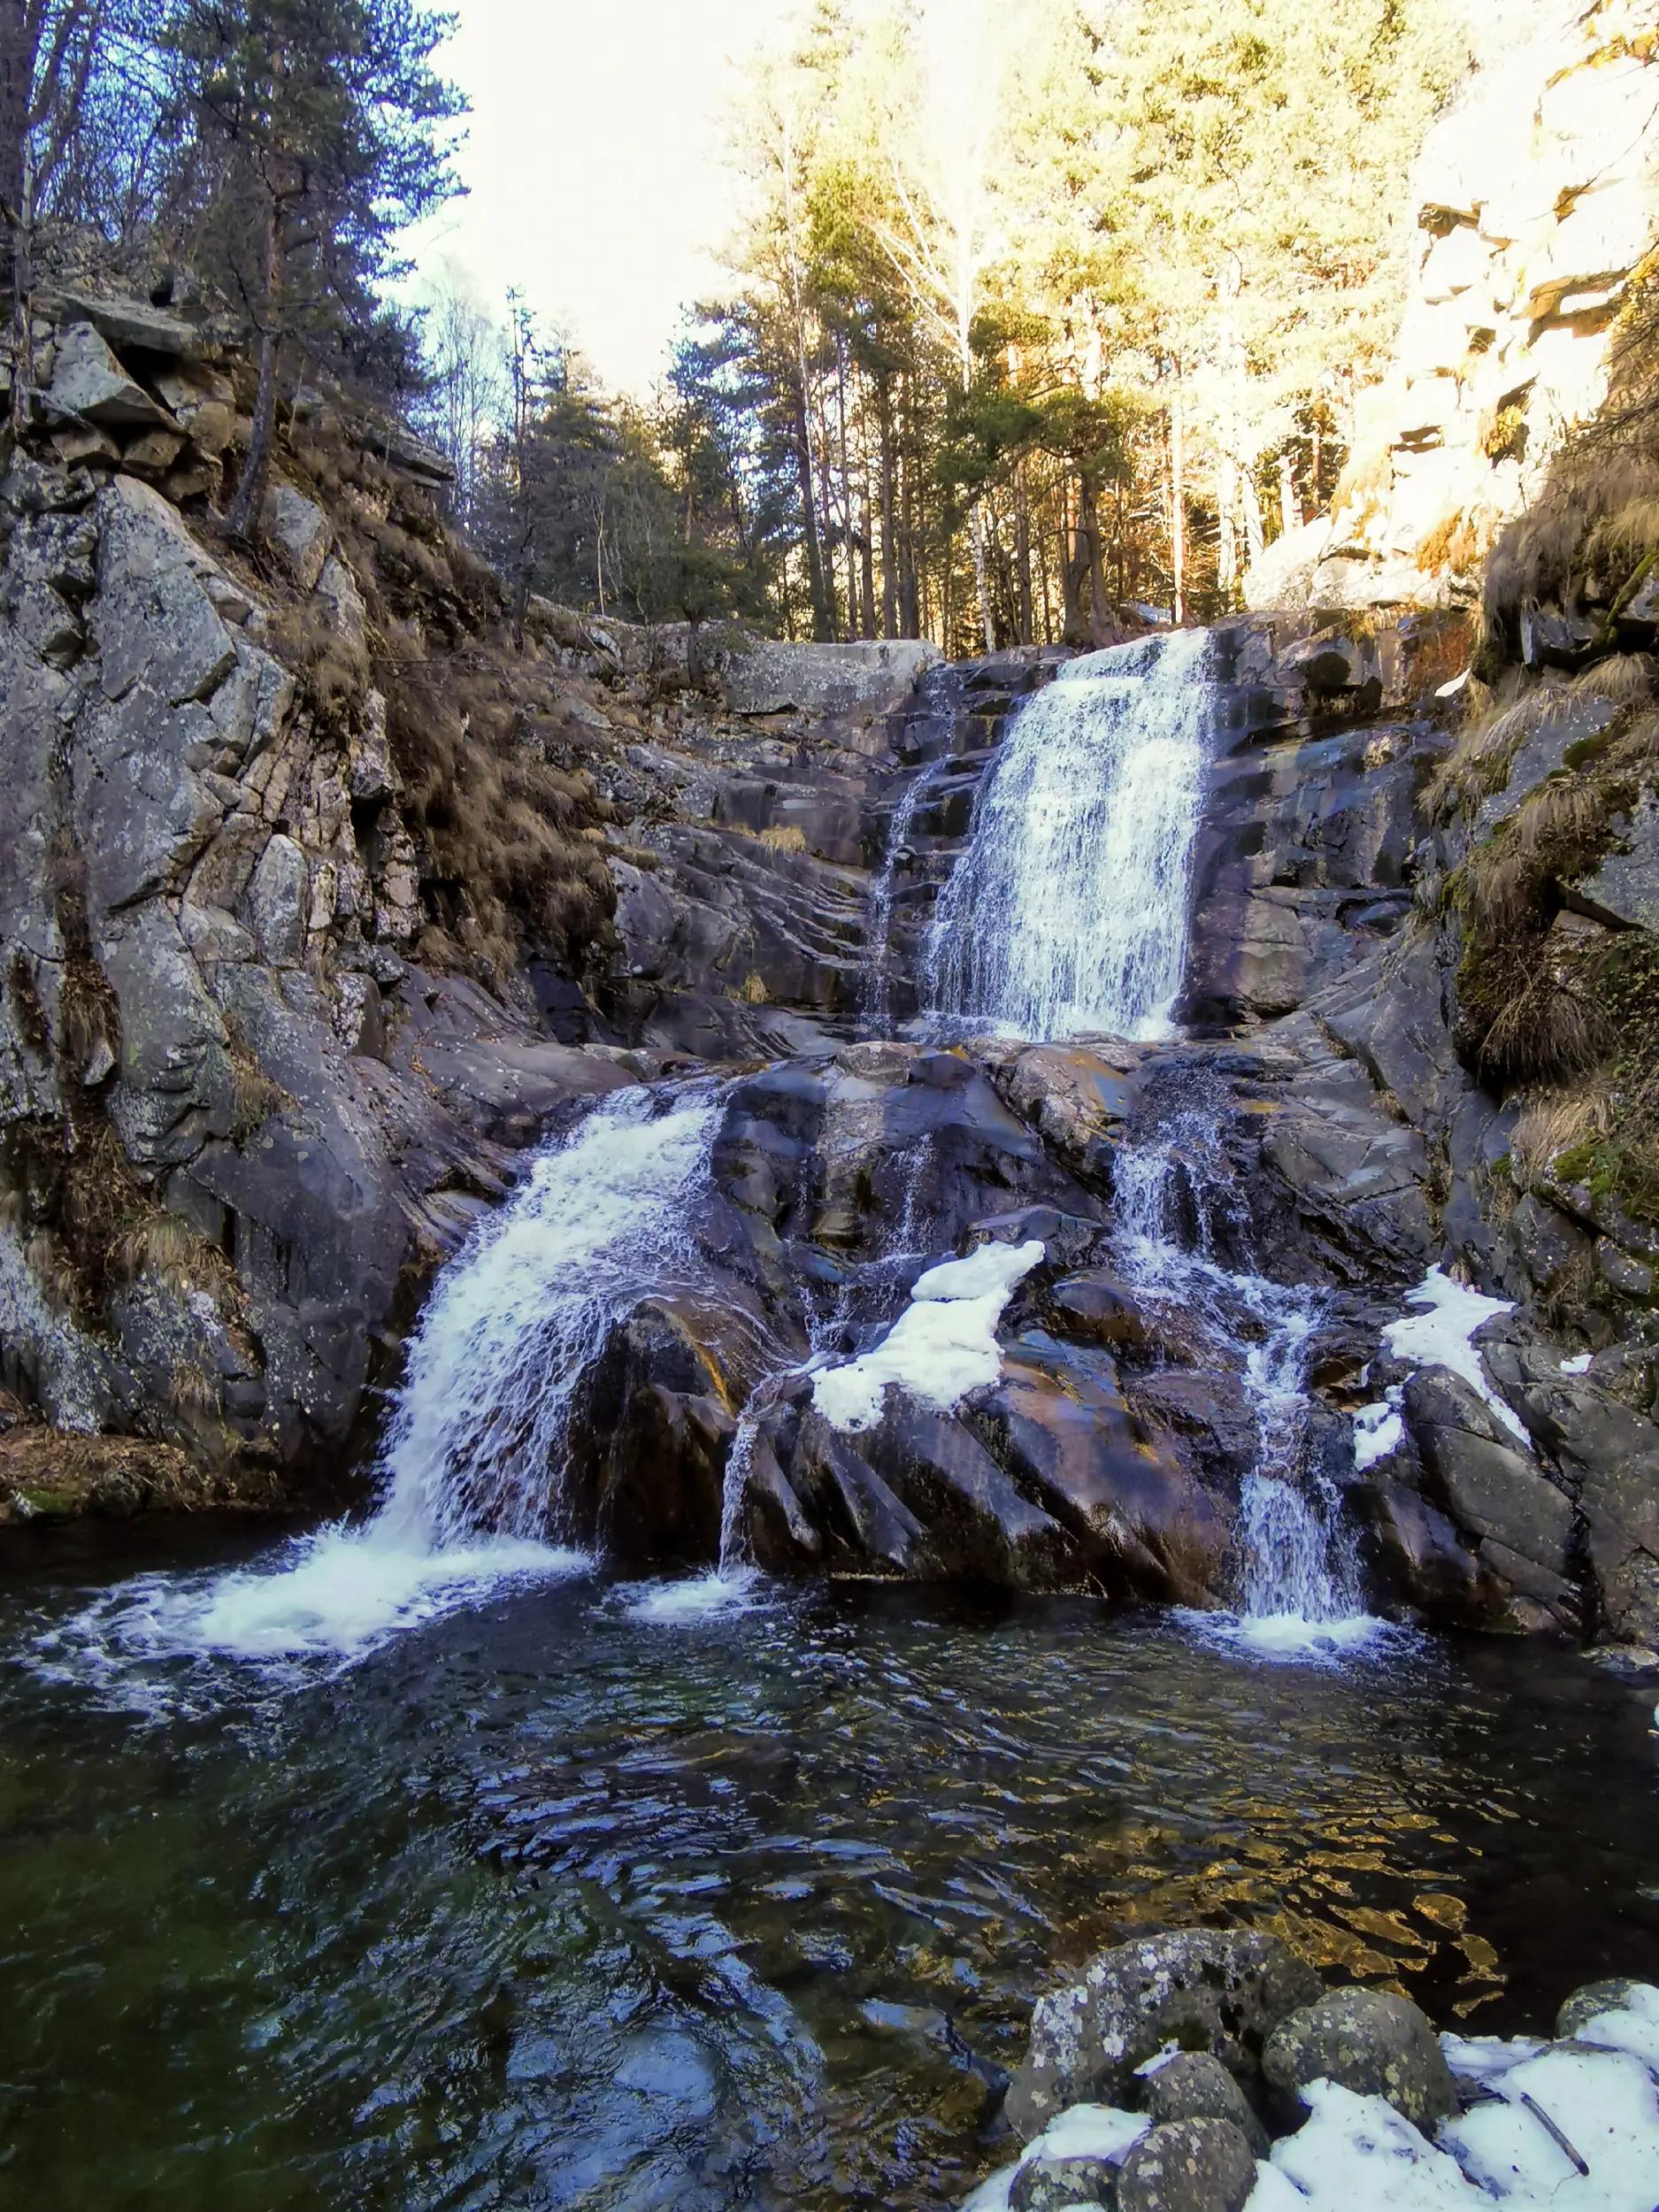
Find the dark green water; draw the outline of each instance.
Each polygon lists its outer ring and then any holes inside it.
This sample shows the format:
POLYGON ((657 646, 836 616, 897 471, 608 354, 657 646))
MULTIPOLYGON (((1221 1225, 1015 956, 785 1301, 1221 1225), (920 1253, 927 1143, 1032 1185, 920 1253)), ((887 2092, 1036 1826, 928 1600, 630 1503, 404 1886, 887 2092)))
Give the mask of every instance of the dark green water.
MULTIPOLYGON (((1325 1667, 1265 1664, 1165 1624, 1113 1621, 1083 1601, 981 1613, 914 1590, 841 1589, 684 1627, 641 1625, 601 1584, 511 1592, 402 1636, 349 1671, 270 1693, 252 1673, 113 1672, 101 1688, 0 1665, 0 2203, 19 2207, 217 2212, 449 2208, 945 2205, 998 2160, 991 2081, 1018 2059, 1030 2000, 1047 1978, 1136 1928, 1202 1921, 1275 1925, 1335 1969, 1408 1988, 1445 2024, 1542 2025, 1571 1984, 1613 1969, 1659 1977, 1659 1763, 1647 1695, 1572 1656, 1509 1643, 1402 1644, 1325 1667)), ((69 1542, 6 1558, 2 1656, 12 1661, 88 1597, 89 1558, 69 1542)))

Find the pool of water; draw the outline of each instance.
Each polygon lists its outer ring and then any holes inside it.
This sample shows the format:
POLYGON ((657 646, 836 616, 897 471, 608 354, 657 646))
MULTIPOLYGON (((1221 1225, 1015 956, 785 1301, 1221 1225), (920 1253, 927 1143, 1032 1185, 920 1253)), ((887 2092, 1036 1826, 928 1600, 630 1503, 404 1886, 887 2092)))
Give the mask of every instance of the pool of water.
POLYGON ((1510 1642, 1383 1641, 1344 1655, 1279 1664, 1175 1621, 1114 1618, 1084 1600, 981 1609, 907 1587, 812 1589, 699 1620, 590 1578, 512 1586, 397 1636, 351 1665, 283 1671, 112 1654, 105 1626, 148 1572, 202 1573, 250 1557, 250 1540, 157 1531, 117 1563, 107 1534, 10 1549, 0 1570, 0 2203, 215 2212, 450 2208, 941 2207, 998 2162, 997 2082, 1018 2060, 1033 1993, 1099 1947, 1157 1924, 1250 1923, 1277 1928, 1333 1970, 1406 1988, 1441 2020, 1498 2030, 1544 2025, 1573 1983, 1613 1970, 1659 1977, 1659 1749, 1647 1693, 1573 1655, 1510 1642))

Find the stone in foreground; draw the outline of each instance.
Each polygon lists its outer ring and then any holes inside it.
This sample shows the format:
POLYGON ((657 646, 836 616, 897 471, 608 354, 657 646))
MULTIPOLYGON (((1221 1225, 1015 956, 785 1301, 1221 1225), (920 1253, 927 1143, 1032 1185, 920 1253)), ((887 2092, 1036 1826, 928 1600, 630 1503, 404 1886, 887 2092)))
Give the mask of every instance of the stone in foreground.
POLYGON ((1208 2051, 1244 2083, 1256 2081, 1263 2047, 1278 2023, 1317 1998, 1321 1986, 1317 1971, 1276 1937, 1252 1931, 1192 1930, 1140 1939, 1095 1958, 1081 1982, 1041 1999, 1033 2013, 1028 2053, 1010 2090, 1006 2110, 1012 2125, 1028 2141, 1061 2109, 1083 2101, 1133 2102, 1138 2069, 1171 2044, 1208 2051))
POLYGON ((1064 2208, 1081 2206, 1111 2207, 1116 2201, 1117 2173, 1112 2162, 1102 2157, 1039 2155, 1019 2166, 1009 2188, 1010 2212, 1064 2212, 1064 2208))
POLYGON ((1117 2179, 1117 2212, 1242 2212, 1257 2178, 1256 2158, 1243 2133, 1230 2121, 1209 2116, 1171 2122, 1154 2128, 1129 2154, 1117 2179))
POLYGON ((1267 2154, 1269 2136, 1233 2075, 1215 2057, 1207 2053, 1181 2052, 1158 2067, 1146 2080, 1145 2108, 1156 2124, 1202 2118, 1225 2119, 1238 2128, 1259 2156, 1267 2154))
POLYGON ((1415 2004, 1387 1993, 1349 1987, 1329 1993, 1284 2020, 1271 2035, 1263 2055, 1263 2069, 1271 2085, 1300 2114, 1311 2109, 1302 2092, 1311 2083, 1325 2078, 1359 2094, 1380 2096, 1413 2124, 1426 2129, 1457 2109, 1457 2099, 1452 2078, 1431 2024, 1415 2004))

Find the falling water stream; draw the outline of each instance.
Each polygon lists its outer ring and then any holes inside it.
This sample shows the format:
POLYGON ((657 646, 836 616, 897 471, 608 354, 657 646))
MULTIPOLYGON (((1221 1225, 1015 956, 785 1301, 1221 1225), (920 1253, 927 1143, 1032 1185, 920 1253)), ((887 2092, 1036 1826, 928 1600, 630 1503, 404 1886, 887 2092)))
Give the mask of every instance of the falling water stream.
POLYGON ((566 1427, 578 1386, 613 1323, 644 1294, 695 1275, 698 1263, 687 1227, 722 1107, 718 1087, 703 1082, 662 1092, 633 1086, 603 1100, 538 1155, 517 1192, 442 1271, 409 1345, 405 1377, 395 1400, 381 1458, 381 1504, 365 1525, 330 1526, 290 1546, 258 1570, 206 1578, 142 1578, 92 1610, 84 1625, 87 1647, 115 1657, 157 1653, 220 1655, 248 1661, 364 1653, 391 1632, 477 1598, 503 1578, 565 1576, 589 1564, 572 1548, 563 1485, 566 1427))
POLYGON ((1376 1628, 1363 1603, 1357 1561, 1340 1491, 1312 1448, 1307 1359, 1327 1301, 1320 1288, 1271 1280, 1248 1263, 1248 1242, 1225 1159, 1218 1088, 1194 1077, 1187 1101, 1145 1134, 1119 1147, 1114 1172, 1118 1256, 1125 1278, 1148 1306, 1179 1315, 1213 1345, 1220 1366, 1238 1372, 1256 1431, 1255 1456, 1241 1482, 1237 1544, 1239 1612, 1252 1642, 1297 1650, 1320 1640, 1350 1641, 1376 1628), (1244 1248, 1247 1264, 1228 1266, 1218 1255, 1224 1244, 1244 1248))
POLYGON ((1185 971, 1190 863, 1197 828, 1211 703, 1208 633, 1194 630, 1145 639, 1075 661, 1020 709, 979 798, 971 841, 937 902, 926 959, 933 1013, 944 1029, 1045 1041, 1087 1033, 1150 1039, 1167 1034, 1185 971))
MULTIPOLYGON (((1091 1033, 1147 1041, 1170 1039, 1187 958, 1192 866, 1215 703, 1206 632, 1156 636, 1078 660, 1020 709, 979 799, 972 836, 936 906, 927 955, 935 1018, 948 1033, 979 1031, 1040 1042, 1091 1033)), ((1321 1313, 1321 1293, 1221 1263, 1215 1228, 1230 1206, 1232 1174, 1220 1138, 1221 1102, 1193 1077, 1187 1097, 1143 1142, 1120 1147, 1114 1186, 1118 1235, 1126 1275, 1143 1298, 1194 1317, 1241 1380, 1257 1434, 1255 1458, 1240 1486, 1238 1607, 1256 1641, 1292 1647, 1370 1630, 1340 1493, 1309 1448, 1308 1350, 1321 1313)))

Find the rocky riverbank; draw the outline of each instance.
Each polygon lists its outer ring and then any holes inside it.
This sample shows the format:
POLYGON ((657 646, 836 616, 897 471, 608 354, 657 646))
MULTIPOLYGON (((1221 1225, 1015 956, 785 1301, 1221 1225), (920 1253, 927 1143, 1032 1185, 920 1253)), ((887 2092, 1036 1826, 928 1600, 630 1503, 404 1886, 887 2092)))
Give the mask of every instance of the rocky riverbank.
POLYGON ((1659 1988, 1619 1979, 1578 1988, 1561 2006, 1552 2038, 1438 2035, 1418 2007, 1397 1993, 1356 1987, 1324 1988, 1317 1972, 1273 1935, 1202 1929, 1141 1939, 1095 1958, 1079 1982, 1046 1996, 1034 2010, 1028 2054, 1008 2093, 1006 2115, 1025 2149, 970 2198, 964 2212, 1059 2212, 1067 2206, 1132 2212, 1471 2212, 1496 2202, 1515 2211, 1650 2212, 1659 2163, 1659 1988))

